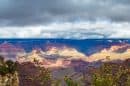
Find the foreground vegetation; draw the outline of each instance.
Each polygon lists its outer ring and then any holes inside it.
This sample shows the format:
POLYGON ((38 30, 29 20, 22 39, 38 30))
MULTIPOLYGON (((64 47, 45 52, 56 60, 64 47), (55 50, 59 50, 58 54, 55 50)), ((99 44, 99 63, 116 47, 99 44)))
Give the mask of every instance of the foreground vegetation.
POLYGON ((53 77, 50 70, 43 67, 35 66, 34 64, 30 63, 19 64, 10 60, 6 60, 6 62, 0 55, 0 86, 28 86, 28 84, 31 86, 130 86, 130 59, 128 59, 122 63, 114 63, 110 62, 104 63, 99 67, 97 68, 93 67, 89 69, 88 68, 89 72, 86 71, 83 75, 83 78, 80 80, 82 81, 75 81, 72 77, 66 76, 62 79, 64 80, 59 80, 53 79, 53 77), (82 84, 83 83, 85 84, 82 84))
MULTIPOLYGON (((64 78, 65 86, 130 86, 130 60, 128 59, 122 63, 115 63, 109 62, 103 63, 100 67, 96 68, 90 68, 90 72, 88 76, 86 76, 87 74, 89 72, 85 72, 87 73, 82 75, 85 76, 80 80, 82 81, 76 81, 71 78, 72 77, 66 76, 64 78), (78 82, 83 82, 81 83, 80 83, 78 82), (82 84, 82 83, 84 83, 84 85, 82 84), (89 78, 89 82, 88 80, 89 78)), ((49 86, 63 86, 62 85, 59 81, 59 84, 55 84, 55 85, 54 84, 52 79, 52 84, 49 86)))
POLYGON ((1 55, 0 57, 0 86, 18 86, 18 74, 16 68, 17 70, 16 63, 10 60, 5 61, 3 57, 1 55))
POLYGON ((92 80, 92 86, 130 86, 130 70, 128 66, 122 64, 122 65, 115 64, 109 63, 104 63, 100 68, 96 70, 97 71, 93 73, 92 80))

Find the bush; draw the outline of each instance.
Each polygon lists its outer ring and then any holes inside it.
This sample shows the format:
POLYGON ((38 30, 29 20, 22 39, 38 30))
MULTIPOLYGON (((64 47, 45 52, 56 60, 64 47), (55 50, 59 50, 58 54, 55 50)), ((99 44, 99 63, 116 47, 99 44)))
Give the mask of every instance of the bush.
POLYGON ((79 86, 79 84, 75 81, 70 78, 71 77, 65 76, 64 80, 67 86, 79 86))
POLYGON ((0 75, 4 76, 5 75, 8 73, 9 73, 8 68, 7 67, 3 65, 4 66, 0 66, 0 75))
POLYGON ((38 79, 41 83, 42 86, 51 86, 52 82, 52 78, 51 74, 49 70, 42 67, 39 67, 39 73, 38 77, 35 78, 38 79))
POLYGON ((5 75, 9 73, 12 74, 14 74, 17 68, 16 67, 16 63, 12 62, 14 61, 8 60, 5 62, 4 59, 0 59, 0 60, 2 63, 0 66, 0 75, 5 75))
POLYGON ((8 70, 8 72, 12 74, 15 73, 16 69, 17 69, 16 64, 16 63, 10 60, 7 60, 6 63, 8 70))
POLYGON ((113 64, 109 63, 105 63, 98 69, 96 70, 99 70, 93 73, 92 84, 94 86, 130 86, 127 84, 130 84, 129 82, 130 80, 130 75, 129 71, 127 67, 123 65, 113 64))

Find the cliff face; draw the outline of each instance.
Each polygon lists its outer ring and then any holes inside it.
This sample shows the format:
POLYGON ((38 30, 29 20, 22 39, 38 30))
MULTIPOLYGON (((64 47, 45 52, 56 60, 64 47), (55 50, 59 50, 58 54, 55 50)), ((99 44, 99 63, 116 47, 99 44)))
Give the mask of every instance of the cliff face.
POLYGON ((34 64, 27 62, 29 63, 24 63, 20 65, 18 65, 19 79, 19 83, 20 81, 19 86, 41 86, 38 81, 34 82, 34 79, 38 73, 38 68, 35 67, 34 64))
POLYGON ((33 63, 29 62, 24 62, 26 63, 18 64, 18 71, 19 75, 18 73, 19 81, 19 86, 51 86, 52 81, 51 77, 52 79, 52 77, 49 70, 42 67, 36 67, 33 63))
POLYGON ((17 72, 13 74, 9 74, 3 75, 5 76, 0 75, 0 86, 19 86, 18 73, 17 72))

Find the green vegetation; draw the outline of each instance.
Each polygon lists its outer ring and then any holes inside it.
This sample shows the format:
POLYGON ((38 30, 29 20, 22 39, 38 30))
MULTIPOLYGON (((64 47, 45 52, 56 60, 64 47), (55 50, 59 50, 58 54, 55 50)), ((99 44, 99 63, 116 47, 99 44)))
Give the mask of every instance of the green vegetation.
POLYGON ((81 86, 77 83, 79 82, 74 81, 71 77, 65 76, 64 80, 67 86, 81 86))
POLYGON ((40 68, 40 72, 39 76, 41 81, 41 84, 45 86, 50 86, 50 85, 52 81, 51 75, 49 70, 44 68, 40 68))
POLYGON ((39 67, 40 72, 38 77, 37 77, 40 81, 42 85, 43 86, 130 86, 130 70, 129 66, 124 64, 125 63, 120 64, 116 63, 111 63, 107 62, 109 63, 102 63, 104 64, 99 67, 100 68, 95 68, 89 72, 91 72, 92 73, 88 74, 89 77, 84 76, 86 77, 81 80, 85 82, 81 84, 82 83, 78 83, 82 81, 79 81, 75 80, 71 77, 67 76, 65 76, 63 80, 54 80, 52 77, 51 73, 48 69, 42 68, 39 67), (89 84, 84 84, 86 83, 85 78, 92 79, 90 80, 88 81, 90 82, 86 82, 89 84))
POLYGON ((4 75, 3 76, 7 74, 14 74, 15 73, 17 68, 16 67, 16 63, 10 60, 4 61, 3 57, 1 55, 0 57, 0 75, 4 75))
MULTIPOLYGON (((23 68, 23 71, 26 70, 25 73, 28 78, 28 79, 32 80, 32 84, 33 82, 37 84, 37 86, 130 86, 130 60, 127 61, 122 63, 112 63, 110 62, 104 63, 98 68, 92 68, 90 71, 90 73, 86 72, 86 76, 84 73, 83 79, 78 81, 73 79, 73 77, 66 76, 62 79, 61 80, 57 80, 53 78, 49 69, 43 67, 35 66, 35 65, 31 63, 25 64, 25 66, 21 65, 21 68, 23 68), (32 73, 33 74, 32 72, 36 73, 33 77, 32 73), (29 71, 30 71, 30 69, 32 69, 31 75, 29 71), (82 85, 81 82, 84 81, 84 82, 82 85)), ((15 83, 11 85, 11 86, 17 86, 18 84, 17 69, 18 68, 15 62, 14 62, 10 60, 5 61, 3 57, 1 55, 0 57, 0 85, 1 83, 5 83, 9 84, 13 82, 15 83), (11 80, 10 77, 13 77, 11 80), (7 79, 8 81, 5 80, 7 79)), ((10 86, 10 85, 2 85, 5 86, 10 86)), ((22 74, 24 73, 22 72, 21 72, 22 74)))
POLYGON ((2 56, 0 56, 0 86, 18 86, 18 77, 17 72, 16 69, 17 71, 16 63, 10 60, 6 60, 6 62, 2 56))
POLYGON ((52 86, 61 86, 61 84, 62 80, 53 80, 52 86))
POLYGON ((92 84, 94 86, 130 86, 130 75, 129 68, 127 66, 123 65, 114 64, 110 63, 104 63, 100 68, 96 70, 97 71, 93 73, 92 84))

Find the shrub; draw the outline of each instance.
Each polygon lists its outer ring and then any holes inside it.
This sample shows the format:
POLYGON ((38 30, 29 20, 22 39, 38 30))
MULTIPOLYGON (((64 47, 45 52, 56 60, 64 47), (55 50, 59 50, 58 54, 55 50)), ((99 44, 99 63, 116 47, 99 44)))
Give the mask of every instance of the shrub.
POLYGON ((67 86, 79 86, 79 84, 75 81, 69 77, 67 75, 66 77, 65 75, 64 80, 67 86))
POLYGON ((120 64, 120 65, 117 64, 105 63, 98 69, 96 70, 99 70, 93 73, 92 84, 94 86, 130 86, 126 84, 130 84, 129 82, 130 80, 130 74, 128 68, 125 66, 120 64))

